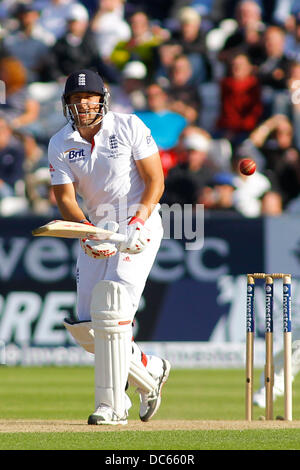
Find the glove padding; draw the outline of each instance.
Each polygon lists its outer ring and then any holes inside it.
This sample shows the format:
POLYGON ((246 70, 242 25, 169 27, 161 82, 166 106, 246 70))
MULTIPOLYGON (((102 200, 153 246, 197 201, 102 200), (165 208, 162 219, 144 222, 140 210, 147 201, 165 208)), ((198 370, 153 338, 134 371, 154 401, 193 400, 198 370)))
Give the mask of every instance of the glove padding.
POLYGON ((102 242, 89 239, 84 238, 86 239, 80 239, 80 243, 81 247, 85 253, 87 255, 95 259, 106 259, 116 254, 118 250, 114 244, 106 242, 102 242))
MULTIPOLYGON (((80 239, 80 243, 81 247, 85 253, 87 255, 94 259, 106 259, 115 255, 118 250, 116 246, 112 243, 108 241, 106 242, 97 240, 93 240, 88 238, 83 238, 85 239, 80 239)), ((116 232, 118 231, 119 225, 115 222, 111 221, 105 223, 103 227, 104 229, 116 232)))
POLYGON ((144 227, 142 220, 137 218, 133 217, 129 223, 127 227, 127 237, 126 241, 120 243, 118 248, 120 252, 123 252, 131 254, 136 254, 142 252, 148 245, 150 241, 150 231, 144 227))

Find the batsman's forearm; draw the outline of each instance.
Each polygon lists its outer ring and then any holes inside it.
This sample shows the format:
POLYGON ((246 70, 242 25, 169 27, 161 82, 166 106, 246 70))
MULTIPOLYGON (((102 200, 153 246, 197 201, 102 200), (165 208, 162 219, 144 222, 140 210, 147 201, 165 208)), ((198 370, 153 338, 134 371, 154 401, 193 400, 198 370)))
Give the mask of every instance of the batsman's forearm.
POLYGON ((59 210, 64 220, 76 222, 79 222, 86 218, 86 217, 82 210, 81 210, 79 206, 74 206, 66 204, 60 202, 58 205, 59 210))
POLYGON ((77 202, 75 188, 73 184, 67 184, 65 185, 54 185, 53 188, 54 193, 59 210, 64 220, 76 222, 80 222, 87 217, 85 215, 79 206, 77 202))
POLYGON ((147 183, 141 199, 139 207, 136 212, 135 216, 145 220, 149 217, 162 196, 164 189, 164 184, 158 184, 154 181, 147 183))
POLYGON ((66 197, 58 197, 56 196, 57 205, 62 216, 64 220, 76 222, 79 222, 87 217, 85 215, 77 203, 77 201, 66 197))

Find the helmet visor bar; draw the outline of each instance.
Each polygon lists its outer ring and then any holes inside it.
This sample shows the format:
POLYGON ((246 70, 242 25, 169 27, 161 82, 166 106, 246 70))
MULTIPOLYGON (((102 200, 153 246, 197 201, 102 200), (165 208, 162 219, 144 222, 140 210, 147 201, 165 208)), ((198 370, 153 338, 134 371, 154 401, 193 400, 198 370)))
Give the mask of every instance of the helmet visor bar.
POLYGON ((65 114, 68 120, 71 120, 78 127, 89 127, 94 126, 100 123, 105 113, 105 107, 104 103, 94 102, 84 103, 86 104, 79 103, 65 104, 65 114))

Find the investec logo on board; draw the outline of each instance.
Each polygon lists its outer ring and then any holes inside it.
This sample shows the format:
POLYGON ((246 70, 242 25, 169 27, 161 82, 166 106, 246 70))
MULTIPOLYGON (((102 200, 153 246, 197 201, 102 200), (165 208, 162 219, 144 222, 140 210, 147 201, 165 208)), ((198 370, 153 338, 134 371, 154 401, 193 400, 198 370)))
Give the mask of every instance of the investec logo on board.
POLYGON ((291 292, 290 285, 284 284, 283 289, 283 331, 286 332, 290 332, 291 330, 291 292))
POLYGON ((266 318, 265 331, 270 333, 273 332, 273 286, 271 285, 266 285, 266 318))
POLYGON ((85 154, 84 149, 71 148, 64 152, 64 155, 66 155, 68 159, 71 163, 77 161, 85 159, 86 155, 85 154))
POLYGON ((254 332, 254 285, 248 285, 247 288, 247 303, 246 324, 246 331, 249 332, 254 332))

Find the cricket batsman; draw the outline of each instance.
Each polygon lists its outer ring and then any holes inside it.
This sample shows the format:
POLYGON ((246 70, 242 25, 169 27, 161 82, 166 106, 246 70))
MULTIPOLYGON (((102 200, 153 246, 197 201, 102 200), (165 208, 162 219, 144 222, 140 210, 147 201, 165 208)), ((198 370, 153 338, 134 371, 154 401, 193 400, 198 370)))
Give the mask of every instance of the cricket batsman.
POLYGON ((137 388, 140 396, 140 420, 149 421, 159 408, 161 401, 161 390, 169 375, 170 365, 168 361, 152 355, 146 356, 132 339, 132 325, 147 278, 153 264, 163 236, 162 222, 159 213, 159 201, 164 189, 164 179, 159 152, 149 130, 138 117, 132 114, 121 114, 108 111, 108 92, 101 77, 90 69, 74 72, 67 78, 62 99, 64 113, 68 123, 50 139, 48 153, 53 188, 59 210, 65 220, 95 225, 126 234, 126 241, 117 244, 89 239, 81 239, 77 265, 77 311, 78 321, 65 320, 64 324, 79 344, 95 355, 95 409, 88 419, 90 425, 106 425, 127 424, 128 411, 131 403, 126 391, 128 384, 137 388))

